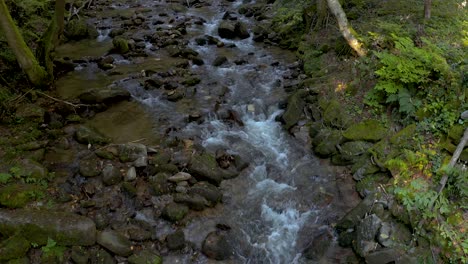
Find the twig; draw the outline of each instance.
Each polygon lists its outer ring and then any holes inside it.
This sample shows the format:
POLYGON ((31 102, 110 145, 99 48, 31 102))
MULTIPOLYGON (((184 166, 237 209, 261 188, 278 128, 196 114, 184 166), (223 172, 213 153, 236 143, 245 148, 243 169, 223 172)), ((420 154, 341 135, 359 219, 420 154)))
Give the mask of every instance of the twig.
POLYGON ((38 91, 36 91, 37 93, 55 101, 60 102, 73 107, 75 108, 82 107, 88 107, 91 105, 85 104, 76 104, 66 101, 56 98, 42 92, 38 91))

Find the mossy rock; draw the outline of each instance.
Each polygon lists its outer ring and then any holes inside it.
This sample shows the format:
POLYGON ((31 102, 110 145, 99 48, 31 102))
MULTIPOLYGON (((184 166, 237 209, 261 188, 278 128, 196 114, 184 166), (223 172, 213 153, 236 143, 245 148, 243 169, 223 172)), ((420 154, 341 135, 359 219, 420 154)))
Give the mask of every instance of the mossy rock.
POLYGON ((319 131, 316 137, 314 137, 312 142, 314 151, 319 157, 325 158, 338 153, 338 150, 336 146, 343 142, 342 132, 338 130, 334 130, 326 128, 319 131))
POLYGON ((340 152, 340 154, 344 156, 347 159, 351 160, 355 159, 355 157, 365 154, 369 148, 370 148, 374 145, 373 144, 365 141, 353 141, 351 142, 347 142, 341 145, 340 152))
POLYGON ((455 125, 451 127, 448 133, 448 136, 455 145, 457 145, 460 141, 463 136, 465 130, 465 126, 461 125, 455 125))
POLYGON ((416 124, 412 124, 404 128, 390 138, 390 143, 402 147, 412 145, 408 143, 413 140, 413 139, 416 132, 416 124))
POLYGON ((21 208, 30 202, 44 196, 44 188, 38 185, 30 184, 11 184, 0 188, 0 204, 6 207, 11 208, 21 208))
POLYGON ((172 202, 165 207, 162 212, 162 216, 166 219, 172 222, 177 222, 183 219, 187 214, 189 210, 188 206, 183 204, 180 204, 172 202))
POLYGON ((162 259, 159 255, 154 252, 150 250, 143 250, 141 251, 136 253, 129 257, 128 260, 129 264, 161 264, 163 263, 162 259))
POLYGON ((181 83, 187 86, 193 86, 200 83, 201 81, 201 79, 197 77, 190 77, 186 79, 181 83))
POLYGON ((362 197, 365 197, 370 194, 379 191, 378 188, 381 184, 386 184, 390 178, 388 176, 386 173, 375 173, 377 174, 369 175, 365 176, 363 179, 356 183, 356 189, 362 197))
POLYGON ((308 92, 304 90, 300 90, 292 94, 288 99, 287 107, 285 112, 282 116, 282 118, 285 124, 285 129, 289 129, 293 126, 301 119, 304 107, 305 107, 305 101, 303 100, 307 93, 308 92))
POLYGON ((323 116, 323 120, 326 125, 339 128, 347 128, 352 122, 351 118, 346 114, 341 103, 336 100, 332 100, 325 106, 327 107, 321 107, 324 109, 323 116))
POLYGON ((124 54, 130 51, 129 46, 129 45, 127 40, 121 37, 117 37, 113 39, 113 51, 120 54, 124 54))
POLYGON ((318 135, 318 134, 323 127, 321 122, 311 122, 313 123, 309 123, 306 125, 309 129, 309 137, 312 138, 313 138, 318 135))
POLYGON ((172 175, 171 174, 165 173, 160 172, 150 178, 149 180, 155 195, 162 195, 170 193, 173 189, 172 185, 168 182, 168 178, 172 175))
POLYGON ((73 19, 67 23, 65 27, 64 34, 68 39, 73 40, 78 40, 85 39, 89 36, 88 31, 88 26, 84 20, 73 19))
POLYGON ((380 140, 385 137, 388 133, 388 131, 381 123, 376 120, 367 120, 350 126, 347 130, 343 132, 343 135, 346 139, 355 141, 362 140, 367 141, 376 142, 380 140))
POLYGON ((79 126, 78 126, 75 132, 75 138, 79 143, 86 144, 105 144, 110 142, 110 139, 101 134, 100 132, 93 128, 88 126, 81 125, 79 126))
POLYGON ((30 242, 22 236, 20 235, 15 235, 11 237, 0 243, 0 261, 5 261, 15 259, 19 259, 25 256, 25 255, 28 251, 30 247, 30 242))

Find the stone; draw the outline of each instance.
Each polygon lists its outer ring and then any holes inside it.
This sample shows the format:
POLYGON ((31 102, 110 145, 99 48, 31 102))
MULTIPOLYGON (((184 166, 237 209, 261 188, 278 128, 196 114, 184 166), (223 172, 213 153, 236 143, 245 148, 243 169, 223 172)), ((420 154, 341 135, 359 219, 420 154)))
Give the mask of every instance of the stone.
POLYGON ((354 229, 356 226, 364 216, 365 214, 371 210, 371 208, 375 201, 375 195, 369 195, 364 199, 355 207, 339 220, 335 227, 339 232, 346 231, 349 229, 354 229))
POLYGON ((74 19, 65 24, 64 36, 71 40, 79 40, 88 38, 89 35, 88 30, 88 26, 84 20, 76 19, 74 19))
POLYGON ((288 100, 286 110, 282 116, 282 120, 284 123, 285 128, 288 130, 298 122, 301 118, 303 114, 303 110, 305 106, 305 102, 303 99, 307 93, 307 91, 303 90, 299 90, 288 97, 288 100))
POLYGON ((129 41, 121 37, 115 37, 112 42, 113 46, 113 51, 120 54, 124 54, 128 52, 129 52, 130 48, 129 47, 129 41))
POLYGON ((41 107, 35 104, 25 104, 16 110, 15 117, 19 119, 21 119, 33 121, 39 123, 43 123, 44 121, 45 114, 45 110, 41 107))
POLYGON ((403 251, 389 248, 385 248, 387 249, 381 249, 368 254, 365 258, 366 262, 366 263, 371 264, 394 263, 395 263, 404 252, 403 251))
POLYGON ((189 208, 193 210, 200 211, 204 210, 209 204, 207 200, 203 197, 201 195, 195 194, 190 195, 188 194, 181 193, 177 193, 173 195, 173 197, 175 202, 180 203, 186 204, 189 208))
POLYGON ((312 139, 313 148, 314 152, 319 156, 323 158, 326 158, 337 153, 338 153, 337 145, 339 145, 343 140, 341 131, 326 128, 321 130, 316 137, 312 139))
POLYGON ((225 63, 229 61, 228 60, 226 56, 219 56, 215 58, 212 65, 217 67, 220 66, 225 63))
POLYGON ((399 222, 391 221, 393 222, 383 222, 378 232, 377 236, 377 240, 382 246, 387 247, 398 247, 402 248, 410 242, 412 238, 412 234, 408 227, 403 224, 399 222))
POLYGON ((14 211, 0 209, 0 232, 2 235, 9 236, 20 232, 25 237, 31 242, 40 245, 46 245, 49 238, 57 242, 57 244, 67 246, 79 245, 86 246, 93 245, 96 240, 96 228, 94 222, 89 218, 71 213, 63 212, 58 212, 43 210, 32 210, 18 209, 14 211))
POLYGON ((113 104, 130 99, 131 97, 130 92, 120 87, 105 87, 103 88, 98 88, 90 89, 80 94, 78 97, 83 103, 88 104, 97 104, 102 103, 109 104, 113 104))
POLYGON ((163 259, 159 255, 152 251, 147 249, 144 249, 132 255, 128 258, 128 263, 131 264, 161 264, 163 263, 163 259))
POLYGON ((162 212, 162 217, 172 222, 177 222, 183 219, 187 213, 188 213, 189 209, 186 205, 172 202, 165 206, 162 212))
POLYGON ((48 170, 43 166, 39 163, 31 159, 24 159, 19 162, 18 166, 20 169, 19 175, 16 176, 21 176, 25 177, 32 178, 39 180, 42 179, 46 179, 48 175, 48 170))
POLYGON ((166 237, 167 247, 171 250, 179 250, 184 248, 185 246, 185 236, 183 231, 181 230, 179 230, 175 232, 171 234, 170 234, 166 237))
POLYGON ((162 195, 170 193, 172 191, 171 184, 166 180, 168 179, 170 175, 166 173, 162 172, 161 172, 149 178, 150 183, 155 194, 156 195, 162 195))
POLYGON ((351 125, 348 129, 343 132, 343 135, 346 139, 356 141, 363 140, 365 141, 376 142, 380 140, 385 137, 388 133, 388 131, 380 122, 376 120, 371 119, 355 124, 351 125))
POLYGON ((34 197, 43 196, 45 192, 45 188, 38 185, 32 184, 12 183, 14 184, 9 184, 0 188, 0 205, 10 208, 21 208, 30 202, 37 198, 34 197))
POLYGON ((176 183, 184 181, 187 181, 193 177, 188 173, 184 172, 178 172, 178 173, 174 175, 169 177, 168 180, 168 181, 176 183))
POLYGON ((235 32, 237 37, 241 39, 249 38, 250 36, 250 34, 246 25, 243 23, 239 21, 238 21, 235 26, 235 32))
POLYGON ((97 264, 115 264, 116 262, 113 256, 104 249, 100 248, 102 249, 95 250, 92 252, 91 259, 90 263, 97 264))
POLYGON ((233 178, 238 175, 238 172, 229 171, 219 168, 216 159, 213 155, 206 153, 201 154, 196 154, 192 156, 189 166, 189 171, 191 175, 200 180, 206 180, 216 185, 219 185, 223 179, 233 178))
POLYGON ((327 251, 333 239, 333 236, 327 231, 315 237, 311 243, 305 250, 303 253, 304 257, 308 259, 317 261, 321 259, 325 254, 327 251))
POLYGON ((463 112, 462 111, 461 118, 461 119, 466 120, 468 119, 468 110, 463 112))
POLYGON ((356 184, 356 191, 358 191, 361 197, 365 197, 370 194, 373 193, 381 191, 380 186, 381 186, 385 185, 388 181, 389 180, 389 176, 385 173, 378 173, 374 174, 368 175, 359 180, 356 184))
POLYGON ((136 170, 135 167, 130 167, 127 172, 125 176, 125 181, 132 181, 136 180, 137 176, 136 170))
POLYGON ((360 222, 356 229, 356 239, 354 244, 353 242, 353 247, 359 256, 363 257, 367 256, 371 252, 377 249, 378 245, 374 240, 376 237, 378 231, 382 225, 382 221, 374 214, 373 214, 366 217, 362 220, 360 222))
POLYGON ((138 158, 142 158, 146 160, 147 162, 148 157, 147 153, 147 149, 145 145, 137 143, 129 143, 125 144, 121 144, 118 148, 119 158, 121 162, 133 162, 137 160, 138 158))
POLYGON ((90 254, 86 249, 79 246, 73 246, 71 252, 71 258, 75 264, 87 264, 89 259, 90 259, 90 254))
POLYGON ((118 168, 111 164, 106 164, 103 169, 102 172, 102 180, 104 184, 109 185, 113 185, 119 183, 122 179, 122 174, 120 170, 118 168))
POLYGON ((202 246, 202 251, 204 255, 211 259, 220 260, 226 260, 232 257, 233 255, 232 247, 229 243, 228 233, 219 231, 213 231, 208 234, 204 240, 202 246))
POLYGON ((96 239, 97 239, 97 243, 117 255, 127 257, 132 254, 132 245, 129 239, 117 232, 112 230, 107 231, 103 231, 98 233, 96 239))
POLYGON ((81 160, 79 164, 79 171, 82 177, 94 177, 99 175, 101 171, 101 163, 99 159, 98 158, 94 156, 90 156, 90 157, 81 160))
POLYGON ((76 140, 80 143, 85 144, 105 144, 110 142, 110 139, 107 138, 99 132, 93 128, 87 126, 81 125, 76 128, 75 133, 74 135, 76 140))
POLYGON ((189 190, 189 194, 197 194, 203 197, 207 200, 209 204, 208 203, 209 206, 213 206, 220 202, 222 198, 222 192, 215 186, 207 182, 199 182, 192 186, 189 190))
POLYGON ((236 36, 236 23, 232 21, 224 20, 219 24, 218 29, 218 35, 222 38, 230 39, 234 39, 236 36))
POLYGON ((336 100, 332 100, 324 107, 323 116, 323 121, 326 125, 334 127, 341 129, 346 128, 352 123, 351 118, 345 113, 341 104, 341 103, 336 100))
POLYGON ((0 243, 0 260, 1 262, 14 259, 18 259, 25 256, 28 251, 30 247, 30 242, 22 236, 20 235, 14 235, 5 240, 0 243))

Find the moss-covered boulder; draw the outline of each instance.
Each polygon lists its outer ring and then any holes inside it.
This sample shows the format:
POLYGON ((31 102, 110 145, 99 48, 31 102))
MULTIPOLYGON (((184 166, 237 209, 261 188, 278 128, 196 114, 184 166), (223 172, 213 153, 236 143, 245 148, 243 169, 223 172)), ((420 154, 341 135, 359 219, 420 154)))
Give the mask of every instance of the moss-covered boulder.
POLYGON ((75 132, 75 138, 79 143, 86 144, 105 144, 109 142, 110 142, 110 140, 95 129, 91 127, 82 125, 81 125, 79 126, 78 126, 75 132))
POLYGON ((191 175, 200 180, 206 180, 216 185, 219 185, 223 179, 227 179, 232 178, 238 175, 238 173, 234 171, 221 169, 218 165, 215 156, 208 153, 201 154, 196 154, 192 156, 189 167, 189 171, 191 175))
POLYGON ((41 179, 45 179, 48 175, 48 170, 43 166, 39 163, 31 159, 24 159, 19 162, 18 167, 19 168, 20 168, 19 176, 37 179, 37 180, 41 179))
POLYGON ((370 119, 372 120, 366 120, 362 122, 352 125, 346 130, 343 133, 343 135, 346 139, 355 141, 362 140, 367 141, 376 142, 388 135, 388 131, 379 121, 370 119))
POLYGON ((378 188, 388 182, 390 178, 389 177, 386 173, 375 173, 377 174, 369 175, 365 176, 363 179, 356 183, 356 189, 359 193, 361 197, 366 197, 366 196, 379 190, 378 188))
POLYGON ((7 236, 20 233, 31 242, 39 245, 43 245, 47 244, 49 238, 57 242, 58 245, 82 245, 86 246, 95 244, 96 238, 96 228, 94 222, 89 218, 71 213, 42 210, 13 210, 0 209, 0 234, 7 236))
POLYGON ((24 257, 30 247, 30 242, 22 236, 20 235, 14 235, 4 241, 3 240, 0 244, 0 262, 1 262, 14 259, 18 259, 24 257))
POLYGON ((323 111, 323 120, 325 124, 332 127, 341 128, 347 128, 352 122, 351 118, 347 115, 343 109, 343 107, 341 103, 336 100, 332 100, 326 104, 322 105, 323 111))
POLYGON ((93 27, 89 25, 83 20, 77 19, 73 19, 66 24, 64 32, 65 37, 66 37, 71 40, 79 40, 89 38, 93 38, 97 37, 97 30, 93 27))
POLYGON ((326 128, 320 130, 316 137, 314 137, 312 141, 314 153, 323 158, 326 158, 338 153, 337 145, 341 144, 343 140, 341 131, 326 128))
POLYGON ((19 183, 15 184, 10 184, 1 188, 0 189, 0 205, 10 208, 21 208, 30 202, 35 200, 44 196, 44 187, 38 185, 32 184, 22 184, 19 183))
POLYGON ((284 121, 285 127, 286 129, 290 129, 293 126, 299 121, 302 116, 303 110, 305 106, 304 96, 305 97, 307 93, 307 91, 303 90, 301 90, 296 92, 289 96, 286 110, 282 116, 282 120, 284 121))
POLYGON ((128 258, 128 263, 131 264, 163 264, 162 257, 161 257, 153 251, 145 249, 138 252, 132 255, 128 258))
POLYGON ((183 219, 187 214, 189 210, 189 209, 186 205, 182 204, 174 203, 170 203, 163 209, 162 214, 162 216, 166 219, 172 222, 177 222, 183 219))
POLYGON ((339 148, 339 154, 333 156, 332 159, 332 163, 336 165, 349 165, 354 163, 359 160, 360 156, 367 153, 367 151, 371 146, 372 148, 372 143, 371 143, 364 141, 354 141, 350 142, 346 142, 340 145, 339 148))
POLYGON ((31 121, 38 123, 40 123, 44 122, 45 110, 41 107, 35 104, 25 104, 16 110, 15 116, 16 118, 31 121))
POLYGON ((125 39, 121 37, 117 37, 113 39, 113 49, 112 51, 116 53, 123 54, 124 54, 130 51, 128 40, 125 39))
POLYGON ((121 101, 127 100, 131 98, 130 92, 120 87, 115 87, 111 88, 108 87, 104 88, 97 88, 88 90, 79 95, 78 97, 83 103, 90 104, 99 104, 97 103, 113 104, 117 103, 121 101))

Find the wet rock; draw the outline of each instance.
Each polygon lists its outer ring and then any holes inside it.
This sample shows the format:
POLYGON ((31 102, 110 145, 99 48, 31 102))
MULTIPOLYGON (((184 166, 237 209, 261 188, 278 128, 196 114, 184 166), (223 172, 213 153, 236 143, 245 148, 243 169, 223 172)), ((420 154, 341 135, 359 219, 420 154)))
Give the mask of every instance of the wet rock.
POLYGON ((132 245, 130 241, 126 237, 119 233, 111 230, 112 231, 103 231, 98 233, 96 239, 97 237, 97 243, 104 247, 115 254, 121 256, 130 256, 132 253, 132 245))
POLYGON ((168 180, 168 181, 176 183, 183 181, 187 181, 188 180, 192 177, 189 173, 183 172, 178 172, 178 173, 174 175, 169 177, 168 180))
POLYGON ((181 83, 187 86, 193 86, 200 83, 201 81, 201 79, 197 77, 190 77, 186 79, 181 83))
POLYGON ((173 195, 173 197, 175 202, 180 203, 186 204, 189 208, 193 210, 200 211, 204 210, 208 205, 209 204, 207 200, 203 197, 201 195, 195 194, 190 195, 182 193, 177 193, 173 195))
POLYGON ((162 212, 162 216, 166 219, 172 222, 177 222, 183 219, 188 212, 189 208, 185 205, 176 203, 168 203, 170 204, 166 205, 162 212))
POLYGON ((45 110, 39 106, 35 104, 26 104, 16 110, 15 117, 19 119, 29 120, 35 122, 39 123, 43 123, 44 121, 45 114, 45 110))
POLYGON ((137 225, 132 225, 126 228, 126 230, 129 236, 132 241, 143 241, 151 239, 152 232, 149 230, 147 230, 137 225))
POLYGON ((78 246, 73 246, 72 249, 71 254, 71 258, 75 264, 87 264, 89 259, 90 259, 90 252, 83 248, 78 246))
POLYGON ((30 247, 30 242, 21 235, 18 234, 10 237, 0 243, 0 260, 1 262, 10 260, 14 259, 18 259, 25 256, 28 251, 30 247))
POLYGON ((184 98, 185 96, 185 95, 184 91, 180 90, 172 90, 174 91, 169 91, 167 94, 167 100, 172 102, 176 102, 184 98))
POLYGON ((207 182, 199 182, 192 186, 189 190, 189 194, 197 194, 203 197, 209 202, 209 206, 213 206, 220 202, 222 198, 222 194, 220 190, 215 186, 207 182))
POLYGON ((162 87, 164 84, 164 82, 158 77, 153 77, 150 79, 145 80, 145 84, 144 88, 149 90, 155 88, 157 89, 162 87))
POLYGON ((303 253, 304 257, 308 259, 317 261, 321 259, 324 256, 328 249, 332 241, 333 237, 329 232, 325 232, 315 237, 311 243, 305 250, 303 253))
POLYGON ((228 61, 227 57, 223 56, 219 56, 214 59, 216 60, 214 60, 212 65, 217 67, 220 66, 228 61))
POLYGON ((236 38, 236 31, 235 33, 236 26, 236 22, 225 20, 223 20, 218 27, 218 35, 223 38, 229 39, 233 39, 236 38))
POLYGON ((111 164, 106 164, 102 170, 102 180, 104 184, 109 185, 113 185, 119 183, 122 179, 122 174, 120 170, 118 168, 111 164))
POLYGON ((98 67, 101 69, 106 70, 113 69, 114 67, 113 62, 114 64, 115 59, 111 56, 106 56, 108 57, 105 57, 98 62, 98 67))
POLYGON ((137 143, 128 143, 126 144, 121 144, 118 148, 119 158, 121 162, 133 162, 139 159, 139 164, 137 165, 142 165, 144 164, 146 166, 148 158, 147 151, 147 149, 145 145, 137 143))
POLYGON ((335 228, 339 231, 346 231, 349 229, 354 229, 355 227, 360 221, 364 216, 367 213, 371 211, 371 208, 374 203, 375 197, 375 195, 369 195, 364 199, 355 207, 350 211, 337 223, 335 228))
POLYGON ((219 185, 222 180, 225 179, 236 177, 238 173, 233 171, 224 170, 218 167, 217 161, 213 155, 206 153, 202 154, 197 154, 193 155, 189 167, 189 171, 192 175, 198 179, 203 180, 207 180, 215 185, 219 185))
POLYGON ((105 149, 98 149, 93 153, 97 154, 95 155, 101 158, 104 159, 112 160, 114 158, 114 154, 111 152, 105 149))
POLYGON ((348 129, 343 132, 343 135, 346 139, 355 141, 362 140, 367 141, 376 142, 385 137, 388 133, 387 129, 377 120, 366 120, 356 124, 351 125, 348 129))
POLYGON ((154 176, 150 177, 150 183, 155 194, 156 195, 161 195, 170 193, 172 190, 171 184, 166 180, 170 177, 170 174, 162 172, 161 172, 159 173, 158 173, 154 176))
POLYGON ((208 258, 218 260, 225 260, 231 258, 233 255, 232 249, 229 242, 228 232, 216 231, 212 231, 214 232, 209 233, 203 242, 202 247, 202 251, 208 258))
POLYGON ((76 66, 71 60, 63 58, 58 58, 54 60, 54 75, 61 76, 65 74, 74 70, 76 66))
POLYGON ((400 262, 396 262, 400 257, 400 256, 404 254, 404 251, 395 249, 391 249, 387 248, 388 249, 381 249, 368 254, 365 258, 366 262, 366 263, 371 264, 394 263, 398 263, 400 262))
POLYGON ((356 191, 358 191, 361 197, 365 197, 370 194, 373 193, 381 191, 380 187, 381 185, 385 185, 388 181, 389 180, 389 176, 385 173, 375 173, 377 174, 368 175, 359 180, 360 181, 356 183, 356 191))
POLYGON ((249 38, 250 36, 250 32, 249 34, 247 26, 243 23, 239 21, 239 22, 236 23, 236 27, 235 30, 237 37, 239 37, 241 39, 249 38))
POLYGON ((181 230, 179 230, 175 232, 171 234, 170 234, 166 237, 167 247, 171 250, 179 250, 184 248, 185 246, 185 236, 183 231, 181 230))
POLYGON ((105 144, 109 142, 110 140, 96 130, 90 127, 82 125, 81 125, 76 128, 75 133, 74 135, 76 140, 80 143, 85 144, 105 144))
POLYGON ((374 214, 368 216, 362 220, 357 227, 356 232, 356 240, 354 244, 353 242, 353 247, 359 256, 363 257, 367 256, 371 252, 377 249, 378 245, 374 240, 376 237, 377 233, 380 228, 382 223, 380 219, 374 214))
POLYGON ((163 262, 162 257, 150 250, 144 249, 134 254, 128 258, 128 263, 131 264, 149 264, 147 263, 156 264, 162 264, 163 262))
POLYGON ((100 103, 111 104, 118 103, 118 102, 130 99, 131 95, 128 91, 122 88, 118 87, 108 87, 104 88, 91 89, 83 93, 78 96, 80 100, 84 103, 91 104, 96 104, 100 103))
POLYGON ((82 177, 94 177, 99 175, 101 171, 101 163, 99 159, 95 156, 94 155, 81 160, 79 166, 79 171, 82 177))
POLYGON ((13 184, 9 184, 0 188, 0 205, 10 208, 19 208, 23 207, 27 204, 35 199, 35 196, 44 194, 44 188, 38 185, 30 184, 15 183, 13 184))
POLYGON ((288 130, 293 126, 301 119, 305 105, 305 101, 303 99, 305 96, 307 92, 303 90, 300 90, 289 96, 286 110, 282 116, 282 120, 285 124, 285 128, 288 130))
POLYGON ((125 176, 125 181, 134 181, 137 177, 137 175, 135 167, 130 167, 132 168, 129 168, 125 176))
POLYGON ((0 234, 7 236, 19 233, 23 234, 31 242, 41 245, 46 245, 49 237, 61 245, 81 245, 86 246, 95 244, 96 238, 96 228, 94 222, 90 219, 86 217, 70 213, 62 212, 56 212, 43 210, 17 210, 13 211, 0 209, 0 234))

